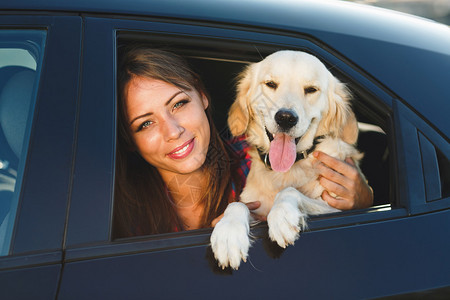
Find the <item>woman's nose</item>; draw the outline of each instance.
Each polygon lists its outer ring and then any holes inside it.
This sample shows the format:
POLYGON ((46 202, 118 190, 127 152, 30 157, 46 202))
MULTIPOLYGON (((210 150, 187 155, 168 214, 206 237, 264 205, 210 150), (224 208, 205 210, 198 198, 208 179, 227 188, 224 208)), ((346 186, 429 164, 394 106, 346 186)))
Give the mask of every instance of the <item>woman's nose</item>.
POLYGON ((182 133, 183 133, 185 129, 184 128, 180 123, 179 121, 174 118, 170 118, 165 121, 163 127, 164 133, 163 133, 166 140, 167 141, 174 140, 180 137, 182 133))

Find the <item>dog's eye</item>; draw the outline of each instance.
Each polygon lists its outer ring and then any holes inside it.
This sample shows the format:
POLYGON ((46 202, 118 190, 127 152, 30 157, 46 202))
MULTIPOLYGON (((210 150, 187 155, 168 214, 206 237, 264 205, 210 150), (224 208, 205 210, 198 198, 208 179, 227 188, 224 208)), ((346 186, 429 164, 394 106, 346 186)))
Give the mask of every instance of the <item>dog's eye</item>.
POLYGON ((318 91, 318 89, 314 87, 311 86, 309 87, 304 88, 304 91, 305 95, 308 94, 312 94, 318 91))
POLYGON ((276 89, 278 86, 278 84, 273 81, 268 81, 264 83, 267 84, 265 85, 272 89, 276 89))

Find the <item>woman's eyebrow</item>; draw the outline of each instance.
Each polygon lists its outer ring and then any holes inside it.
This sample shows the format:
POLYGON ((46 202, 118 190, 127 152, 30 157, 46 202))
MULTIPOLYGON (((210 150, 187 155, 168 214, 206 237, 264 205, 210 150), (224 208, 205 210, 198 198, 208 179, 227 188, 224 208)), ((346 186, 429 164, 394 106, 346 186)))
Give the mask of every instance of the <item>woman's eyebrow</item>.
POLYGON ((153 114, 154 113, 149 112, 151 113, 146 113, 138 116, 133 119, 129 124, 130 127, 136 120, 137 120, 141 118, 149 116, 153 114))
POLYGON ((166 103, 165 105, 167 105, 165 106, 169 105, 172 100, 178 95, 182 93, 184 93, 184 91, 180 90, 172 96, 166 103))
MULTIPOLYGON (((153 114, 152 112, 148 112, 150 113, 145 113, 136 117, 130 121, 129 126, 130 126, 137 120, 141 118, 149 116, 153 114)), ((180 90, 170 97, 170 98, 165 104, 165 106, 169 105, 172 100, 178 95, 181 93, 184 93, 184 91, 180 90)))

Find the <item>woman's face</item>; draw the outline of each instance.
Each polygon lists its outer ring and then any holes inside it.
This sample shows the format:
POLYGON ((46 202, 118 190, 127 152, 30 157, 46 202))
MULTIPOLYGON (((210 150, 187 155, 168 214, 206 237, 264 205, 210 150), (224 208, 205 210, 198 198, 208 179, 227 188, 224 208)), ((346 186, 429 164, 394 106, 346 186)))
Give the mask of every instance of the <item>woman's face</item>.
POLYGON ((199 171, 205 160, 210 140, 210 129, 205 110, 209 104, 207 98, 194 90, 189 91, 183 90, 171 84, 159 80, 142 77, 135 77, 127 84, 125 92, 128 123, 131 134, 138 151, 143 158, 157 169, 163 178, 175 174, 187 174, 199 171))

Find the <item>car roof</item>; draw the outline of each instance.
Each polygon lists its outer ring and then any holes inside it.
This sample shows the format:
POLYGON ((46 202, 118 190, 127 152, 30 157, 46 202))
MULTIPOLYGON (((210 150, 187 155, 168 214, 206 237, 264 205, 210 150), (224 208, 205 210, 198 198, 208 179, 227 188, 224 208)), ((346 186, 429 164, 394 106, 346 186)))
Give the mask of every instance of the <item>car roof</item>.
MULTIPOLYGON (((312 28, 316 30, 338 32, 370 38, 380 38, 380 33, 383 39, 395 39, 408 45, 419 46, 417 35, 405 35, 401 20, 408 22, 404 24, 411 30, 420 29, 424 30, 431 29, 441 31, 443 25, 427 19, 390 10, 336 0, 224 0, 150 0, 73 0, 69 1, 51 0, 42 1, 28 0, 17 0, 0 3, 1 10, 51 11, 102 14, 113 14, 134 16, 157 17, 191 20, 199 20, 216 22, 228 24, 239 24, 270 28, 288 29, 294 30, 312 28)), ((429 44, 429 48, 433 48, 433 44, 429 44)))
POLYGON ((276 29, 291 33, 306 33, 319 39, 335 50, 351 60, 363 70, 374 76, 386 87, 392 91, 401 99, 407 99, 408 104, 427 119, 448 138, 450 134, 447 113, 441 106, 450 99, 450 93, 447 87, 450 74, 450 27, 430 20, 384 9, 336 0, 275 0, 182 0, 70 0, 65 1, 55 0, 38 1, 32 0, 2 1, 0 8, 3 12, 24 11, 28 13, 57 12, 106 15, 118 15, 126 17, 146 17, 211 23, 267 29, 276 29), (429 86, 423 87, 424 81, 429 86), (430 79, 435 74, 436 78, 430 79))

